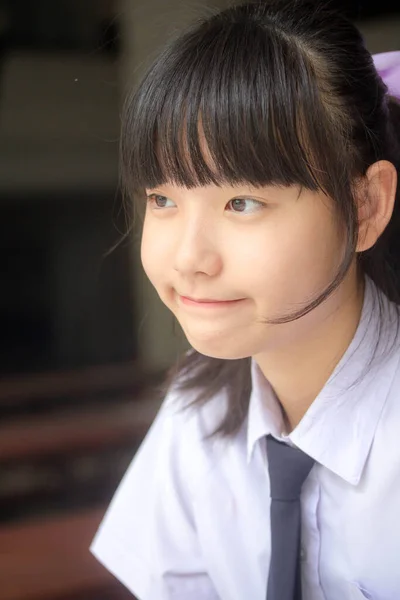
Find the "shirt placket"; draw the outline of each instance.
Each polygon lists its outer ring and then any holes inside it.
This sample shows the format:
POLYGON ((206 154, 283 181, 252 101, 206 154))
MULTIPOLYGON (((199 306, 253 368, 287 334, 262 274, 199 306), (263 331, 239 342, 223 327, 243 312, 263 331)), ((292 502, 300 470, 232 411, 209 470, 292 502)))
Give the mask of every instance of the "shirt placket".
POLYGON ((320 530, 318 520, 318 508, 320 496, 320 486, 317 475, 317 464, 312 470, 307 479, 303 487, 301 499, 302 509, 302 526, 301 547, 300 556, 302 568, 303 597, 309 600, 326 600, 320 581, 320 530))

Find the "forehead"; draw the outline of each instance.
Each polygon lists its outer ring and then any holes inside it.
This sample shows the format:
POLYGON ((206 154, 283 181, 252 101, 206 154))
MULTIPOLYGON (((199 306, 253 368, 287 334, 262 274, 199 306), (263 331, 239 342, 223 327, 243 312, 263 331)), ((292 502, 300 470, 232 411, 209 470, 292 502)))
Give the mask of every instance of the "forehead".
MULTIPOLYGON (((188 126, 187 117, 183 120, 182 125, 178 133, 178 147, 180 150, 180 165, 190 173, 193 179, 193 186, 196 186, 196 181, 198 178, 198 163, 200 159, 213 176, 215 183, 224 180, 224 176, 221 172, 218 166, 218 161, 213 154, 207 141, 201 116, 198 117, 196 132, 194 138, 192 129, 188 126)), ((165 152, 165 140, 160 133, 155 135, 155 153, 160 165, 164 165, 166 157, 165 152)), ((179 185, 179 179, 177 183, 174 177, 165 178, 172 184, 179 185)), ((167 170, 167 165, 164 166, 165 170, 167 170)), ((193 187, 188 185, 187 187, 193 187)))
POLYGON ((122 144, 122 158, 123 176, 136 190, 172 182, 190 188, 212 184, 238 184, 247 182, 256 187, 272 184, 289 185, 296 184, 311 190, 328 189, 335 163, 330 151, 334 145, 320 142, 323 137, 331 139, 328 124, 316 105, 310 106, 310 85, 296 62, 291 70, 284 68, 283 48, 273 46, 266 52, 263 40, 255 42, 254 34, 250 36, 246 47, 238 46, 236 37, 228 35, 222 53, 215 34, 199 54, 198 38, 178 48, 174 47, 154 68, 135 94, 127 112, 128 118, 123 119, 122 144), (318 121, 320 133, 316 136, 309 133, 318 121), (253 63, 249 63, 249 48, 253 48, 253 63), (228 53, 226 44, 232 49, 228 53))

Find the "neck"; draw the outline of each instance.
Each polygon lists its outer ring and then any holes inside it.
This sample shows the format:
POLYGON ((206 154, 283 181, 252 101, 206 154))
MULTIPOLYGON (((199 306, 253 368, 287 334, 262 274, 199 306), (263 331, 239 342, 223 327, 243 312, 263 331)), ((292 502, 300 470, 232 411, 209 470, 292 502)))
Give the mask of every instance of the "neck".
POLYGON ((359 282, 353 269, 332 296, 319 307, 298 321, 283 327, 296 326, 296 337, 289 342, 254 357, 261 370, 273 388, 281 404, 287 433, 294 429, 324 386, 348 347, 356 331, 361 315, 364 293, 364 282, 359 282))

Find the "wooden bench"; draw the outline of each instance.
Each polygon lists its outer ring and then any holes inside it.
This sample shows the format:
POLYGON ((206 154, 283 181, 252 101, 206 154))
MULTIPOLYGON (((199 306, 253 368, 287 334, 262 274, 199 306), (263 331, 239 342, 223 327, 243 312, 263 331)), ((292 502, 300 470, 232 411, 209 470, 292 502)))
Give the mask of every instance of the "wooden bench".
MULTIPOLYGON (((47 397, 50 402, 65 393, 69 396, 101 393, 108 389, 113 400, 113 390, 117 390, 114 402, 101 403, 97 406, 82 405, 30 417, 15 416, 5 419, 0 426, 0 465, 15 464, 16 468, 27 461, 43 460, 50 456, 62 456, 82 452, 99 452, 118 443, 126 444, 128 448, 140 443, 153 420, 161 403, 147 385, 132 393, 129 389, 132 378, 131 367, 119 368, 88 369, 84 372, 41 376, 0 382, 0 398, 9 402, 21 402, 31 397, 47 397)), ((0 600, 134 600, 132 595, 89 553, 89 547, 106 508, 97 500, 97 506, 78 511, 66 510, 44 516, 24 518, 0 524, 0 600)), ((42 514, 47 509, 44 504, 42 514)))
POLYGON ((100 508, 78 514, 62 516, 35 521, 3 526, 0 529, 0 594, 1 600, 90 600, 133 600, 133 596, 120 585, 96 560, 89 552, 89 546, 106 508, 100 508))

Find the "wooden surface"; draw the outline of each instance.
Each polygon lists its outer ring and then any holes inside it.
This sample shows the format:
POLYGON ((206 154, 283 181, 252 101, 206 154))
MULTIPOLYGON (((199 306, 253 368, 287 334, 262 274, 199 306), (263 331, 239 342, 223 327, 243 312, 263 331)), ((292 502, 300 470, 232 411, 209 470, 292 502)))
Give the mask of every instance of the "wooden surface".
POLYGON ((98 448, 118 441, 142 439, 155 416, 162 401, 147 397, 142 397, 135 400, 114 403, 110 406, 87 409, 75 409, 68 411, 60 411, 53 415, 14 419, 10 419, 0 426, 0 461, 17 460, 36 457, 63 452, 70 452, 76 449, 98 448))
MULTIPOLYGON (((132 374, 131 366, 89 369, 84 372, 28 377, 19 381, 10 379, 0 383, 0 400, 10 402, 38 397, 56 401, 59 396, 78 393, 82 396, 82 404, 44 414, 21 417, 9 417, 0 424, 0 465, 14 464, 17 470, 19 464, 28 461, 88 450, 96 453, 119 444, 133 445, 140 443, 153 420, 161 403, 149 386, 129 391, 132 374), (95 406, 84 406, 85 393, 92 395, 108 389, 115 392, 116 401, 95 406)), ((106 508, 104 507, 68 513, 0 525, 0 600, 134 600, 133 596, 123 588, 89 552, 89 547, 106 508)))
POLYGON ((71 516, 63 516, 35 522, 0 527, 0 600, 54 600, 77 597, 86 599, 101 597, 101 590, 115 589, 115 595, 109 597, 133 599, 94 558, 89 551, 89 546, 106 509, 102 508, 71 516))
POLYGON ((77 394, 104 392, 108 390, 112 392, 119 388, 130 386, 143 382, 150 375, 139 362, 130 362, 111 365, 94 366, 85 368, 33 374, 27 373, 14 376, 4 377, 0 380, 0 398, 2 405, 25 401, 38 398, 43 399, 48 398, 52 399, 60 394, 69 396, 77 394))

